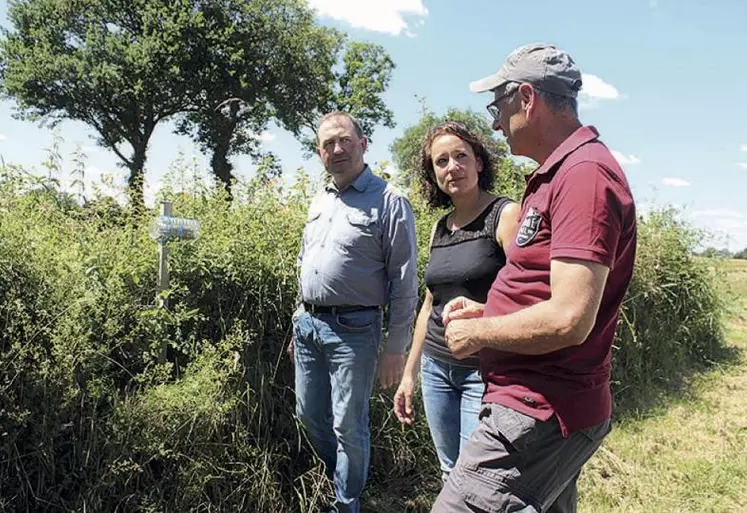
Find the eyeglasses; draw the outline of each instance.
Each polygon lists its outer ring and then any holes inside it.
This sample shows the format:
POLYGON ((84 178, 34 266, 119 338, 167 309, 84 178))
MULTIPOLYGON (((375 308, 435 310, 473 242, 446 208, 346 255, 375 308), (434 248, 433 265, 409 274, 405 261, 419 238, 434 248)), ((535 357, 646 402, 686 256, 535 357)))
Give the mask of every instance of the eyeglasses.
POLYGON ((497 104, 502 100, 513 95, 513 92, 504 94, 497 98, 489 104, 486 107, 488 111, 492 117, 494 121, 498 121, 500 117, 500 109, 497 104))

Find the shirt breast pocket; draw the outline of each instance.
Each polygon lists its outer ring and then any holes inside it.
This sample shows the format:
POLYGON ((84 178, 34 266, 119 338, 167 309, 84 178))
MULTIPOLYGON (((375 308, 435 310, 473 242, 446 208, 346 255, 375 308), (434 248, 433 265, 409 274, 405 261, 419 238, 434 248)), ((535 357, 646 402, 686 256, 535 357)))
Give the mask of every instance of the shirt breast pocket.
POLYGON ((362 211, 355 211, 346 213, 347 226, 340 235, 339 241, 341 245, 348 246, 368 245, 374 243, 378 237, 378 217, 362 211))

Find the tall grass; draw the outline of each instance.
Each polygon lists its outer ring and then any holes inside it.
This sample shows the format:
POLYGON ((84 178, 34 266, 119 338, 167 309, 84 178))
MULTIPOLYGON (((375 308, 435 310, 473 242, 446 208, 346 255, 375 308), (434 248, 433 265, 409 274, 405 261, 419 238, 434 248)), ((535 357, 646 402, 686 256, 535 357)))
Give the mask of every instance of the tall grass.
POLYGON ((694 250, 702 235, 680 220, 674 210, 666 209, 650 213, 639 226, 639 239, 634 278, 622 308, 621 319, 614 348, 613 371, 613 388, 618 413, 634 415, 657 402, 663 392, 677 390, 691 373, 720 360, 731 357, 733 353, 724 344, 724 316, 729 305, 723 289, 723 273, 712 261, 693 257, 694 250))
MULTIPOLYGON (((168 188, 162 193, 174 202, 174 213, 201 221, 201 238, 170 245, 171 287, 165 297, 167 307, 156 307, 156 244, 148 237, 148 219, 138 218, 104 197, 81 206, 48 184, 34 182, 16 169, 6 167, 0 171, 0 511, 191 511, 314 512, 331 497, 329 486, 294 418, 293 369, 284 354, 297 287, 295 264, 309 196, 309 181, 302 175, 290 189, 277 181, 257 181, 238 188, 230 205, 218 190, 190 180, 176 192, 168 188), (168 349, 166 363, 160 360, 164 344, 168 349)), ((721 310, 714 271, 690 257, 693 235, 666 210, 643 222, 635 282, 626 301, 615 354, 616 401, 638 407, 644 390, 676 383, 683 371, 719 359, 722 341, 721 310)), ((370 497, 395 497, 378 511, 403 511, 409 497, 426 495, 438 486, 439 473, 421 407, 417 427, 403 430, 391 414, 391 393, 376 392, 372 404, 373 446, 370 497)), ((421 271, 434 214, 415 196, 421 271)))

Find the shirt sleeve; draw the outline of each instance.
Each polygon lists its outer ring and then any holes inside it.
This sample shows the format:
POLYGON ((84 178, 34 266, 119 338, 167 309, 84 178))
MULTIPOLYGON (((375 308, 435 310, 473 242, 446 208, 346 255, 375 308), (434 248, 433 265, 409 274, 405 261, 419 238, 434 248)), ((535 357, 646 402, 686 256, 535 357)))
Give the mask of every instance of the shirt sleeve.
POLYGON ((552 230, 550 259, 571 258, 595 262, 612 268, 623 224, 623 211, 621 197, 621 186, 608 169, 598 163, 590 162, 582 162, 567 170, 559 179, 553 191, 550 207, 550 218, 552 230))
POLYGON ((383 216, 383 246, 389 294, 389 314, 388 331, 385 352, 403 354, 411 342, 413 322, 417 305, 418 284, 417 269, 417 252, 416 235, 413 212, 409 200, 400 196, 391 196, 383 216))

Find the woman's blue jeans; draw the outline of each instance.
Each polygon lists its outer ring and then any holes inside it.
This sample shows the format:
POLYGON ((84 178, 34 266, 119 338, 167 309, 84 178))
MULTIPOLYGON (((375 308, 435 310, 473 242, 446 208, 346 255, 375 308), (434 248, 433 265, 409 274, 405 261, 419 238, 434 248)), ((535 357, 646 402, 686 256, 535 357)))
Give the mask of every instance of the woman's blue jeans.
POLYGON ((479 371, 474 368, 450 364, 430 357, 423 353, 421 359, 422 393, 428 424, 442 470, 442 480, 446 481, 457 460, 460 450, 464 446, 479 423, 478 419, 484 387, 479 371))

